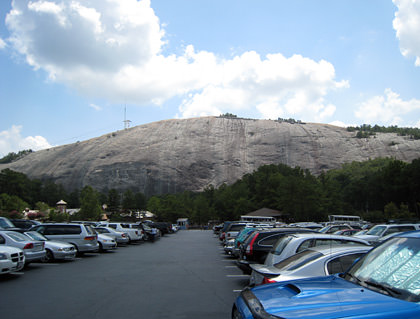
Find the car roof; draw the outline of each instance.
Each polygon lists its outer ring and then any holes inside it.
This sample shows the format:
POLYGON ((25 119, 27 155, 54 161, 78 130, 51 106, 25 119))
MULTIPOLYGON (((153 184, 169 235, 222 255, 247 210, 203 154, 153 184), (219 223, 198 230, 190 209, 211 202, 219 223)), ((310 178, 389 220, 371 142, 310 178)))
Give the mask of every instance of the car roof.
POLYGON ((317 233, 300 233, 290 234, 290 236, 293 236, 297 238, 325 238, 340 239, 344 239, 352 241, 357 241, 364 242, 368 243, 364 240, 359 239, 361 238, 347 236, 343 235, 332 234, 324 233, 319 233, 315 232, 317 233))
POLYGON ((354 244, 356 245, 342 245, 336 244, 334 245, 324 245, 312 247, 311 247, 306 250, 316 251, 321 253, 325 255, 331 253, 329 252, 333 251, 333 253, 340 253, 350 251, 358 251, 362 250, 367 251, 373 248, 372 246, 360 245, 354 244))
POLYGON ((418 231, 410 231, 401 233, 395 236, 395 237, 399 237, 416 238, 420 238, 420 230, 416 230, 418 231))

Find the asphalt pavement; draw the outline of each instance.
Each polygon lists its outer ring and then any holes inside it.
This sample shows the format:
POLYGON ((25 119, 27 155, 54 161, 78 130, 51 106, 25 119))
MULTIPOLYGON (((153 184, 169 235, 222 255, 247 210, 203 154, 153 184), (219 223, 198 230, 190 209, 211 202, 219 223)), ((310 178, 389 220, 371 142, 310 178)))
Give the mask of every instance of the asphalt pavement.
POLYGON ((56 262, 49 264, 36 263, 30 265, 21 272, 13 275, 0 276, 0 317, 7 319, 35 319, 39 318, 70 319, 90 319, 171 318, 179 319, 188 318, 229 318, 232 305, 239 292, 247 283, 247 279, 234 265, 234 261, 224 254, 217 238, 211 230, 184 230, 163 237, 153 243, 148 242, 120 247, 114 252, 89 254, 70 262, 56 262))

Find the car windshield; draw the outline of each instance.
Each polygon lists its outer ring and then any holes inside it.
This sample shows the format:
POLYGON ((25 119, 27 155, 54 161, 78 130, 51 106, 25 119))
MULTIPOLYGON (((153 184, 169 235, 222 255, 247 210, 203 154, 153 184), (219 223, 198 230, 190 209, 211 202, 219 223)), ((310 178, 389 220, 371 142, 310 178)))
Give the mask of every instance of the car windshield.
POLYGON ((46 237, 39 233, 35 231, 31 231, 29 232, 25 232, 25 235, 29 237, 33 240, 44 241, 48 241, 48 239, 46 237))
POLYGON ((310 250, 305 250, 290 257, 278 263, 274 264, 274 268, 275 267, 284 271, 288 271, 297 269, 310 262, 323 256, 323 254, 322 253, 310 250))
POLYGON ((394 297, 409 301, 420 302, 420 273, 417 268, 420 263, 420 240, 416 238, 403 238, 395 237, 379 246, 368 254, 352 267, 345 277, 345 279, 355 282, 363 286, 394 297))
POLYGON ((367 232, 366 235, 373 235, 378 236, 382 234, 386 227, 387 226, 375 226, 367 232))
POLYGON ((0 228, 6 229, 10 228, 14 228, 15 227, 10 221, 6 219, 0 218, 0 228))

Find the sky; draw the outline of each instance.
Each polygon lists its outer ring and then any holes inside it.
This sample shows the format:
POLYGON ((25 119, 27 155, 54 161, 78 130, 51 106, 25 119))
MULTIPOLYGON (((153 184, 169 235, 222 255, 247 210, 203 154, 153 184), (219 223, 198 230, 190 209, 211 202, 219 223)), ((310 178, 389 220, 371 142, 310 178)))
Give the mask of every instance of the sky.
POLYGON ((38 150, 89 139, 123 129, 128 122, 131 127, 156 121, 218 115, 231 113, 243 118, 266 119, 291 118, 302 121, 348 126, 367 124, 406 127, 420 127, 420 0, 150 0, 0 0, 0 157, 26 149, 38 150))

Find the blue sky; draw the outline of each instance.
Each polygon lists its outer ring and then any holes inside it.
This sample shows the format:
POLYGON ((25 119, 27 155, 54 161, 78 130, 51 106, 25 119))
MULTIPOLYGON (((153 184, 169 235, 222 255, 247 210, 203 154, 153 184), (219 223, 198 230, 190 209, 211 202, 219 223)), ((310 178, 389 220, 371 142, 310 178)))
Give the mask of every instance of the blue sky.
POLYGON ((0 156, 30 148, 34 150, 80 141, 123 129, 124 108, 132 126, 163 120, 232 113, 242 117, 261 119, 293 118, 308 122, 329 123, 342 126, 368 124, 420 127, 420 0, 220 0, 172 0, 168 1, 104 0, 1 0, 0 5, 0 156))

